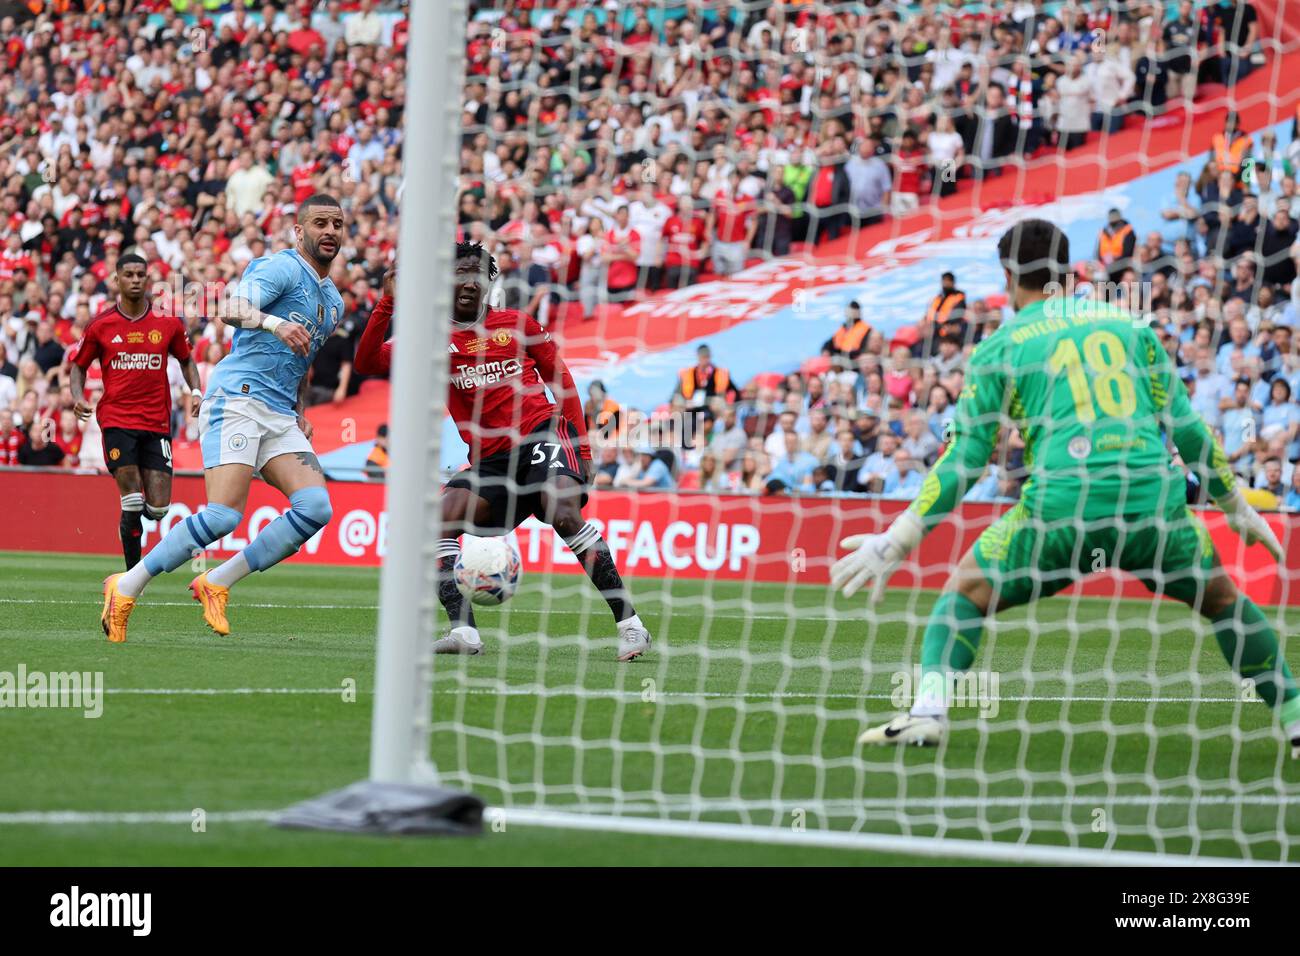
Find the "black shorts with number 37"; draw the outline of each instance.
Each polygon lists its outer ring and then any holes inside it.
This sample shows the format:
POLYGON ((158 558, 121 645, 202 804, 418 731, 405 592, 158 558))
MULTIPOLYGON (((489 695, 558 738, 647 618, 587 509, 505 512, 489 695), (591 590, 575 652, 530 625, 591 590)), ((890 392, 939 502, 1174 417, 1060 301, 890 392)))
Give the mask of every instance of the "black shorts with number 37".
POLYGON ((108 470, 112 472, 121 467, 135 465, 142 469, 171 473, 173 469, 170 437, 166 434, 134 429, 107 427, 102 432, 105 461, 108 470))
POLYGON ((586 468, 586 464, 578 455, 578 435, 572 424, 564 420, 565 442, 557 434, 548 420, 522 439, 521 443, 513 449, 482 458, 477 464, 460 472, 446 484, 446 488, 465 488, 487 501, 490 511, 488 529, 510 531, 533 514, 545 522, 541 494, 559 474, 575 479, 582 489, 579 507, 585 506, 589 497, 586 491, 587 475, 576 469, 586 468))

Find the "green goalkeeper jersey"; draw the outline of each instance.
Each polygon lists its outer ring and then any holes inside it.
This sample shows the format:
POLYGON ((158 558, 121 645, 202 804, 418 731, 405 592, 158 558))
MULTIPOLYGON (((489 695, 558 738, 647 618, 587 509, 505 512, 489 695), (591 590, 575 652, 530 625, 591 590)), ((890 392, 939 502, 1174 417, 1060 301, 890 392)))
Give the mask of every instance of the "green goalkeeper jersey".
POLYGON ((1030 515, 1044 521, 1065 518, 1100 519, 1131 515, 1171 514, 1185 507, 1185 478, 1166 447, 1169 435, 1185 461, 1217 500, 1232 489, 1234 480, 1223 452, 1209 428, 1191 407, 1186 388, 1153 331, 1124 311, 1103 303, 1055 297, 1029 305, 973 350, 950 433, 949 446, 926 478, 912 509, 932 528, 957 504, 990 463, 1001 425, 1015 425, 1024 438, 1027 475, 1021 500, 1030 515))

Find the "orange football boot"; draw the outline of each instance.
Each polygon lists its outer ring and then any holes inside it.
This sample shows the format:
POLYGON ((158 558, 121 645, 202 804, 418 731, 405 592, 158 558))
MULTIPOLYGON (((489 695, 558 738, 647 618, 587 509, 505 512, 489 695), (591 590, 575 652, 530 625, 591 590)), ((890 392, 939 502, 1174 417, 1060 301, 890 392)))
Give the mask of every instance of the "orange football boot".
POLYGON ((121 643, 126 641, 128 620, 135 604, 135 599, 121 594, 116 585, 122 574, 116 573, 107 577, 104 582, 104 602, 101 617, 101 625, 110 642, 121 643))
POLYGON ((202 604, 205 621, 212 630, 219 635, 229 635, 230 627, 226 614, 226 608, 230 593, 229 588, 214 584, 208 581, 206 571, 194 579, 189 586, 195 600, 202 604))

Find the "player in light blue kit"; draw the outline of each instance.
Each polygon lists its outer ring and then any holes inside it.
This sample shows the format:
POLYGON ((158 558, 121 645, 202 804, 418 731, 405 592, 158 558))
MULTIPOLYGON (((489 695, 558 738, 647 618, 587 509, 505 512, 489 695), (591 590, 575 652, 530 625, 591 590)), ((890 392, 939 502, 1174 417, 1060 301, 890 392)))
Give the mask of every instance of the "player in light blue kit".
POLYGON ((264 528, 244 551, 190 583, 191 592, 203 607, 205 621, 218 635, 230 633, 225 610, 231 586, 250 572, 265 570, 291 555, 330 521, 331 507, 322 469, 310 445, 311 427, 303 415, 308 372, 315 355, 340 321, 344 302, 327 274, 344 237, 344 216, 336 198, 318 193, 301 203, 295 226, 296 247, 251 261, 222 310, 221 320, 236 327, 232 351, 212 372, 201 407, 199 424, 207 495, 207 507, 178 524, 129 572, 112 576, 105 581, 102 623, 111 640, 125 641, 127 622, 136 599, 151 578, 189 562, 194 554, 233 531, 241 520, 254 472, 289 498, 290 510, 264 528))

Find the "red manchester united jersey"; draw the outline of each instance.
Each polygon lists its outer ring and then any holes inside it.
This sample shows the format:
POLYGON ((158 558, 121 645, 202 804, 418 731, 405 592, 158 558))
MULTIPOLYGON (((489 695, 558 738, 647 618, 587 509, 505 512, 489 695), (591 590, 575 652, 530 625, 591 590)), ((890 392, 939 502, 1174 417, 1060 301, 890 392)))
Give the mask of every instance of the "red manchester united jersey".
MULTIPOLYGON (((585 434, 580 404, 573 381, 563 369, 557 382, 557 350, 548 333, 529 315, 516 310, 489 310, 481 323, 466 328, 453 323, 450 337, 448 409, 469 449, 470 462, 511 449, 525 435, 556 415, 558 410, 543 389, 549 387, 581 435, 585 434)), ((583 457, 590 455, 583 446, 583 457)))
POLYGON ((151 307, 141 318, 130 319, 114 304, 100 312, 87 327, 82 339, 74 348, 70 359, 85 370, 97 359, 101 362, 104 392, 95 412, 102 429, 113 427, 168 434, 172 402, 168 378, 168 354, 184 362, 191 354, 183 324, 174 316, 155 313, 151 307))

